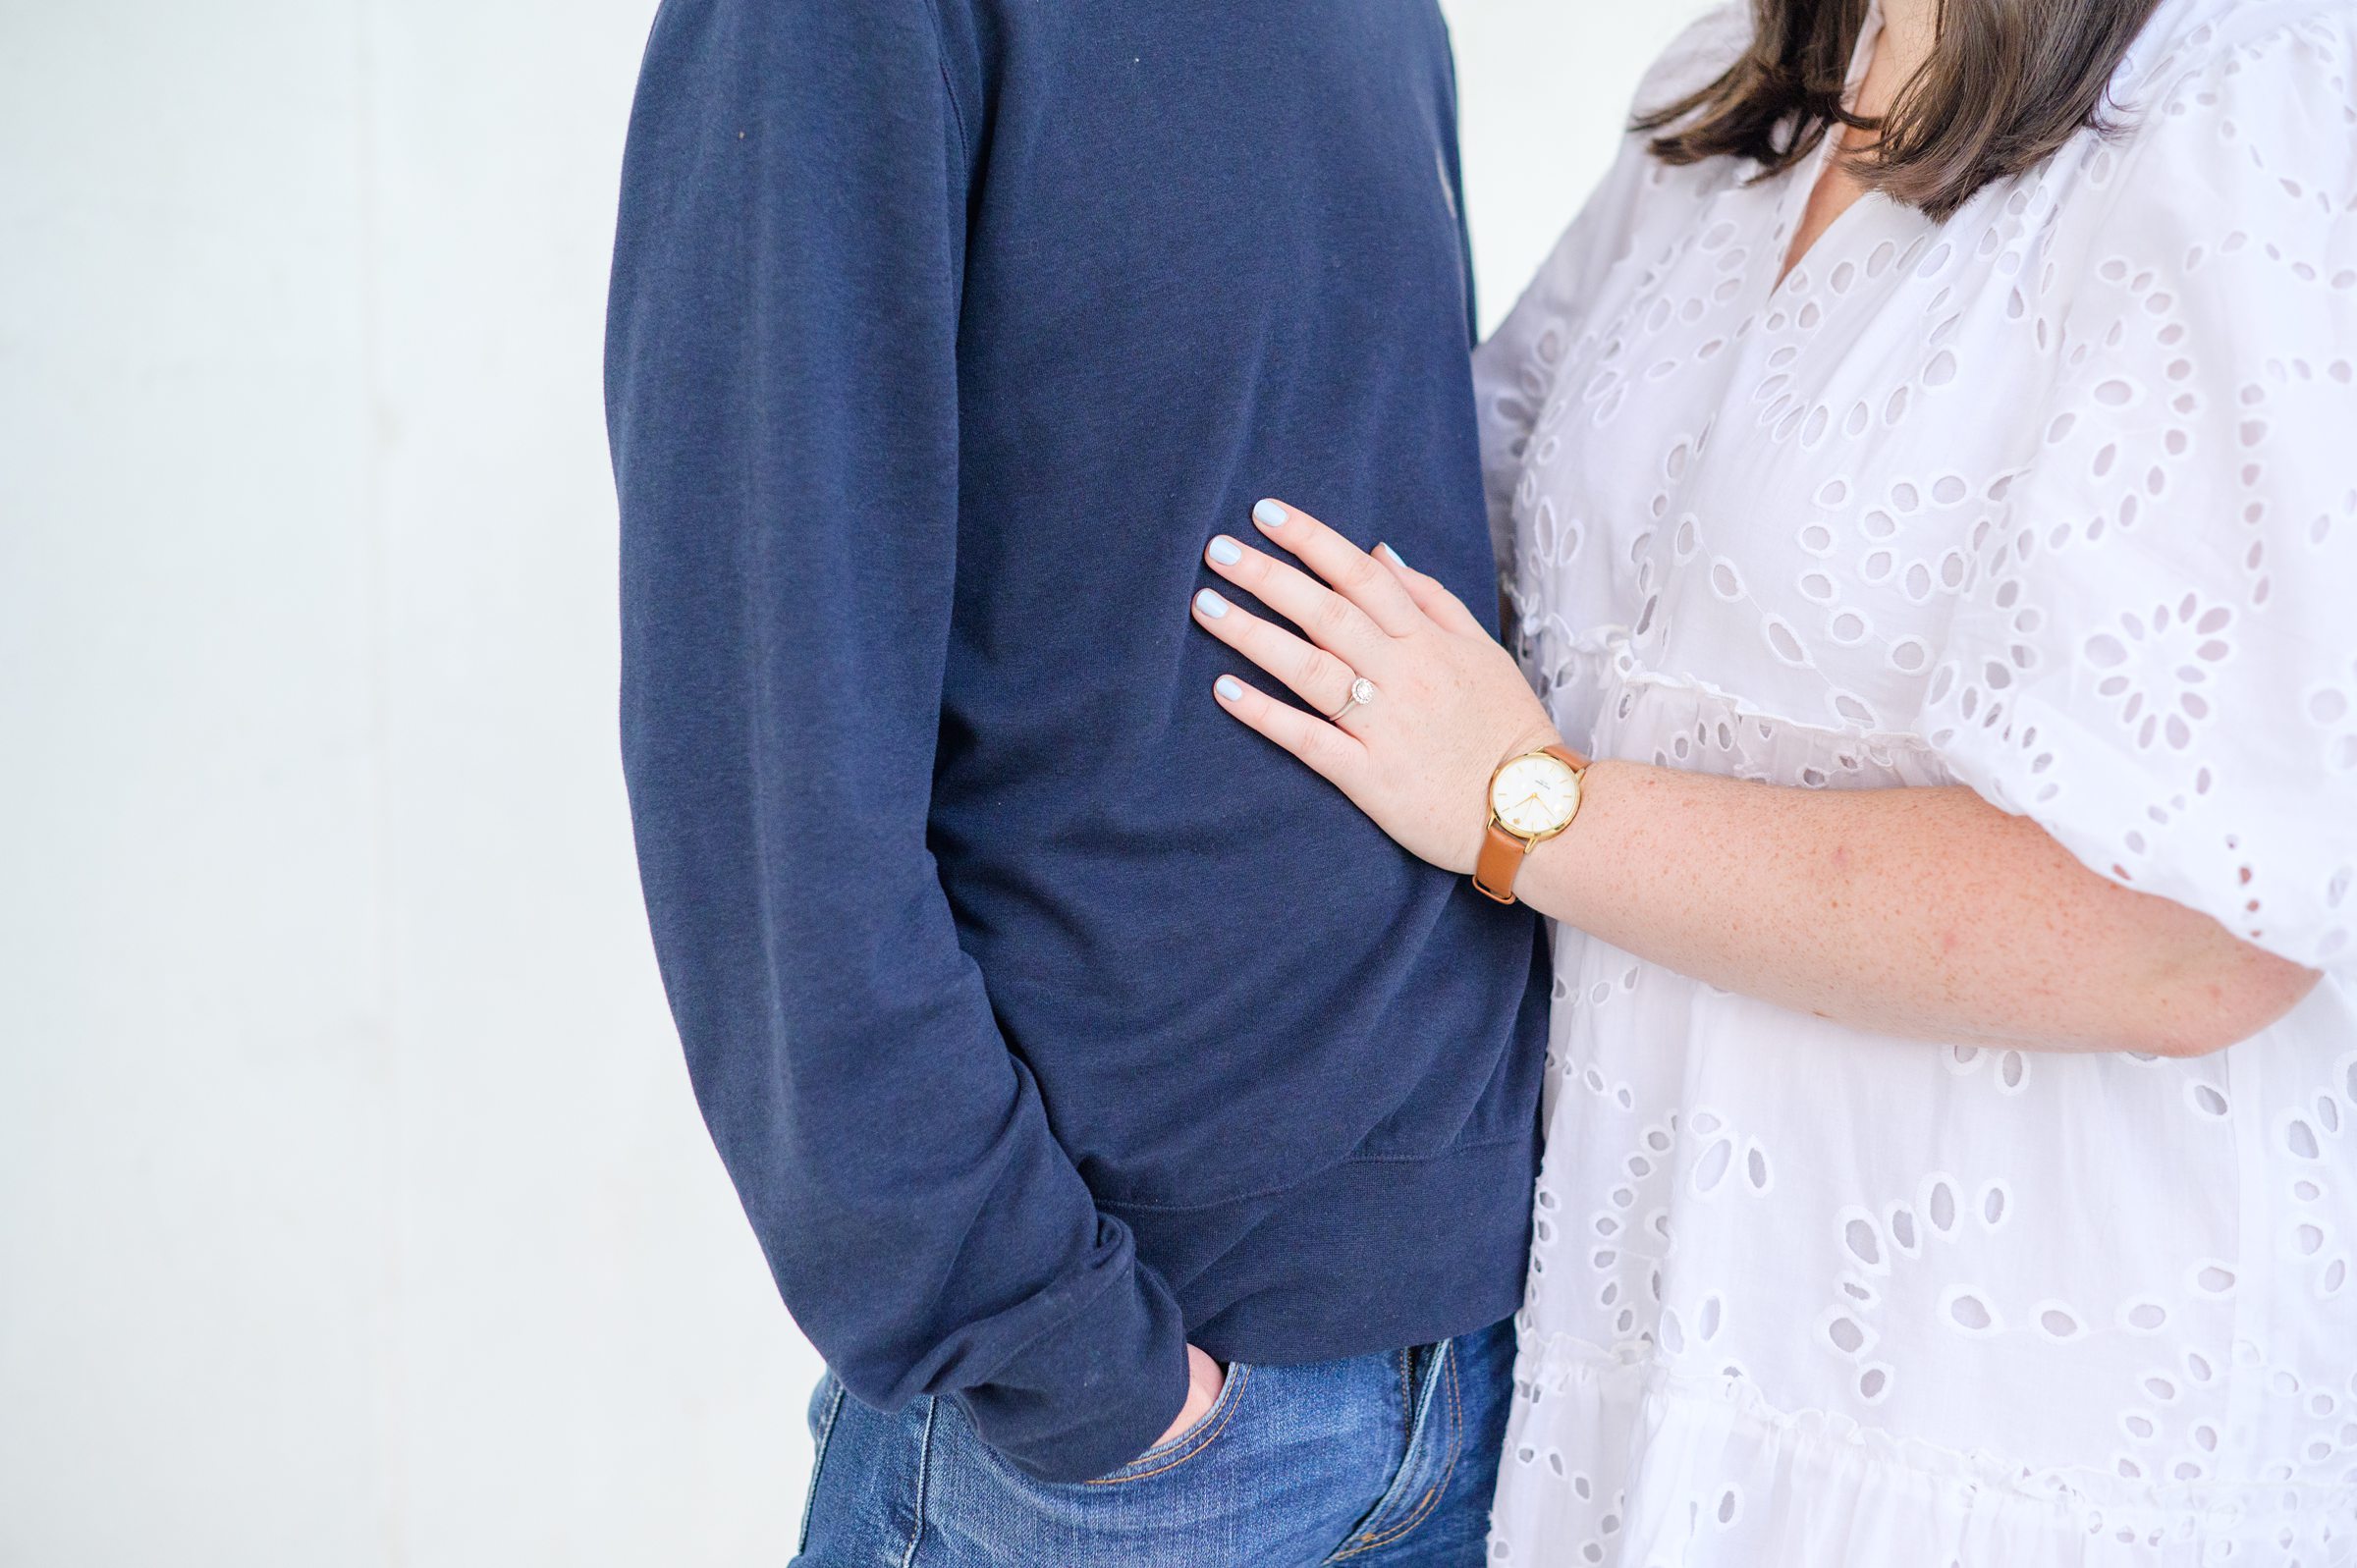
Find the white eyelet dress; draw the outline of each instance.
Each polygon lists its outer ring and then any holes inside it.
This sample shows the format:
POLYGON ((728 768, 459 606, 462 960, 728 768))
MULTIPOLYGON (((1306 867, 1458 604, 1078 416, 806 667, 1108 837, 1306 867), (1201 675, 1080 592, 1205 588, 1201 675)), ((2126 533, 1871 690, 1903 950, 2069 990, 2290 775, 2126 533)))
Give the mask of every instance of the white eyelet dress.
MULTIPOLYGON (((1878 196, 1859 202, 1780 287, 1776 276, 1818 168, 1760 184, 1732 161, 1673 170, 1631 144, 1478 364, 1492 498, 1526 662, 1567 738, 1597 754, 1795 786, 1855 788, 1962 783, 2038 823, 2099 873, 2193 907, 2328 978, 2288 1018, 2226 1052, 2190 1060, 1976 1051, 1876 1037, 1712 989, 1564 929, 1558 931, 1545 1168, 1492 1561, 1521 1568, 2112 1568, 2357 1564, 2357 21, 2347 0, 2165 0, 2114 81, 2115 134, 2084 133, 2033 175, 1986 191, 1945 225, 1878 196)), ((1714 76, 1745 42, 1744 7, 1701 23, 1656 71, 1639 102, 1654 106, 1714 76)))

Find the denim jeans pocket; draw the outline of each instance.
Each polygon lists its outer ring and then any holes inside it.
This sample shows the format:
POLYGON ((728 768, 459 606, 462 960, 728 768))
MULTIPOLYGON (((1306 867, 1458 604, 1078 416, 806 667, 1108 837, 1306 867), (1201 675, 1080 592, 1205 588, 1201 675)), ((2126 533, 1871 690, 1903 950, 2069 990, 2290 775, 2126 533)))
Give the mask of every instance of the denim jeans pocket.
POLYGON ((1224 1384, 1210 1409, 1197 1421, 1176 1436, 1158 1444, 1123 1468, 1084 1484, 1091 1487, 1111 1487, 1145 1481, 1182 1467, 1212 1447, 1230 1428, 1236 1415, 1252 1374, 1252 1367, 1240 1362, 1228 1365, 1224 1384))

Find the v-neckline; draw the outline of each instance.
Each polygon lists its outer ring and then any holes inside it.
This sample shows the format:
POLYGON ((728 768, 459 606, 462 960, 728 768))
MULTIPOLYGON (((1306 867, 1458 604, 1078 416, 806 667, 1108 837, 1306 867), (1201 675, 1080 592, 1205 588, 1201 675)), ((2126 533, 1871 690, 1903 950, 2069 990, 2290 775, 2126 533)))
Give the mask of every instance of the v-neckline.
MULTIPOLYGON (((1802 170, 1791 171, 1780 198, 1775 255, 1776 275, 1768 296, 1772 301, 1783 293, 1788 283, 1849 227, 1861 209, 1887 198, 1872 189, 1860 192, 1797 256, 1791 249, 1820 186, 1831 175, 1835 158, 1838 155, 1845 128, 1837 124, 1829 126, 1802 170)), ((1871 0, 1866 21, 1852 54, 1844 85, 1843 106, 1854 101, 1867 77, 1885 26, 1882 0, 1871 0)))
MULTIPOLYGON (((1794 255, 1789 247, 1798 235, 1798 225, 1805 217, 1817 184, 1830 175, 1824 164, 1819 164, 1819 172, 1812 178, 1808 196, 1802 200, 1799 215, 1780 226, 1779 253, 1781 270, 1771 291, 1771 297, 1781 295, 1790 281, 1829 248, 1859 216, 1861 210, 1890 199, 1872 189, 1861 191, 1812 241, 1804 251, 1794 255)), ((1827 143, 1832 146, 1837 139, 1829 133, 1827 143)))

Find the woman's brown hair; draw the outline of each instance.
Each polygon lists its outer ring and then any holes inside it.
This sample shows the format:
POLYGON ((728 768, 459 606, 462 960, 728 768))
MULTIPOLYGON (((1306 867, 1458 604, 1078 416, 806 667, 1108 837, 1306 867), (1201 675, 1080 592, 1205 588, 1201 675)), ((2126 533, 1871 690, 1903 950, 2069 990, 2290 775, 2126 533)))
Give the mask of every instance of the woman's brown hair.
POLYGON ((1870 13, 1870 0, 1752 0, 1755 41, 1725 74, 1683 99, 1636 118, 1632 130, 1658 133, 1651 149, 1668 163, 1688 165, 1727 154, 1757 162, 1767 178, 1806 159, 1835 125, 1875 133, 1874 143, 1849 159, 1851 171, 1865 186, 1943 220, 1987 187, 2030 171, 2085 127, 2105 128, 2110 80, 2160 0, 1939 0, 1938 42, 1931 58, 1878 121, 1855 118, 1843 104, 1848 70, 1870 13))

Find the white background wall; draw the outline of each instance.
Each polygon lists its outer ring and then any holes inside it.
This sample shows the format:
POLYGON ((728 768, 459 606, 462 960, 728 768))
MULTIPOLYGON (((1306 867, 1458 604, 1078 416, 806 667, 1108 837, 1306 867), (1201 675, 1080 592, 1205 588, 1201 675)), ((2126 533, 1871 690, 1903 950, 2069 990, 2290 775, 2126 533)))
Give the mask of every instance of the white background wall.
MULTIPOLYGON (((643 935, 615 746, 614 514, 600 410, 600 325, 618 153, 648 0, 0 0, 0 1568, 422 1568, 783 1563, 797 1520, 813 1358, 786 1319, 694 1112, 643 935)), ((1456 0, 1469 184, 1486 317, 1501 315, 1601 167, 1635 76, 1697 1, 1456 0)))

